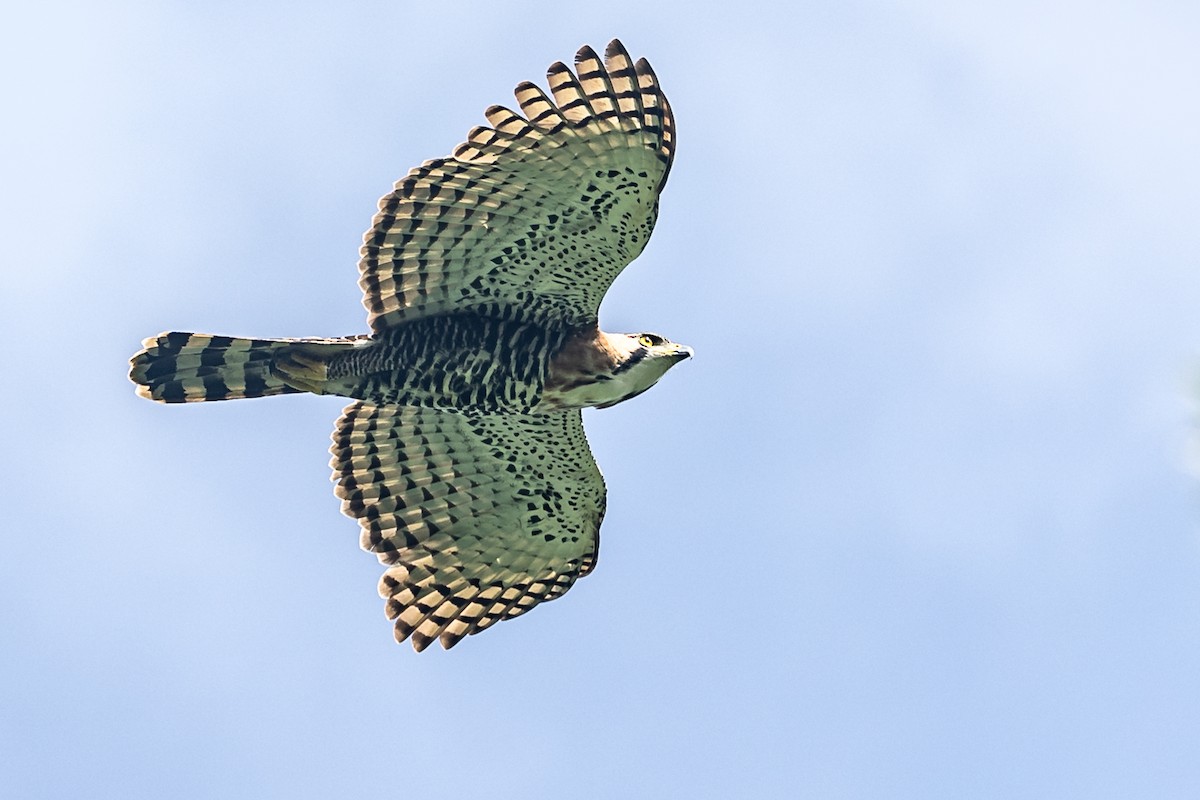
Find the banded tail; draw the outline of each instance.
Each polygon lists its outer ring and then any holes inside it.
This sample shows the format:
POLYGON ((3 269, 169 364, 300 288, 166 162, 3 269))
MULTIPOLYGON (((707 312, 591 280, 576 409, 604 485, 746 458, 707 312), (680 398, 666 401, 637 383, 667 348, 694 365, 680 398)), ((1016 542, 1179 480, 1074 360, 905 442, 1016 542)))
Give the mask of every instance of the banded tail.
POLYGON ((137 394, 148 399, 168 403, 194 402, 270 396, 303 392, 324 393, 327 359, 354 346, 368 336, 325 339, 255 339, 182 332, 166 332, 143 341, 143 349, 131 359, 130 379, 137 385, 137 394))

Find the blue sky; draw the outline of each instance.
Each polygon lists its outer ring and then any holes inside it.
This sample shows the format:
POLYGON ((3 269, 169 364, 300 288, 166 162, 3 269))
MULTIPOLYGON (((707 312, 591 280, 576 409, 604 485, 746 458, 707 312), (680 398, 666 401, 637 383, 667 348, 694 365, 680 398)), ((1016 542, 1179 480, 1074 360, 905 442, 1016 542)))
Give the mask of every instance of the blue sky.
POLYGON ((460 4, 450 11, 399 3, 45 3, 10 16, 0 51, 8 109, 0 296, 8 454, 0 467, 6 549, 0 564, 0 783, 17 797, 352 797, 373 794, 552 797, 1195 797, 1200 785, 1200 500, 1193 444, 1200 361, 1199 10, 1182 2, 748 3, 460 4), (136 399, 124 371, 141 338, 169 329, 270 336, 351 334, 367 330, 355 280, 357 246, 379 198, 412 164, 447 153, 516 83, 615 35, 654 64, 678 116, 679 151, 652 245, 612 289, 601 316, 608 330, 658 330, 698 352, 638 400, 585 417, 610 493, 599 568, 562 599, 445 652, 395 646, 374 588, 380 571, 329 488, 326 446, 340 400, 310 396, 168 409, 136 399))

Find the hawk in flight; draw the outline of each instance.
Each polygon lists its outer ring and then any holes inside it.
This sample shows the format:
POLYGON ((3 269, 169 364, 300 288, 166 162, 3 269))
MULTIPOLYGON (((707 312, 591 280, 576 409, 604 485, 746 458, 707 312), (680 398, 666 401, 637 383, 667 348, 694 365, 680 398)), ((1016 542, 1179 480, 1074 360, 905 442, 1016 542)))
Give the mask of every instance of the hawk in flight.
POLYGON ((414 169, 383 198, 360 251, 359 273, 371 333, 338 338, 253 339, 171 331, 146 340, 131 362, 130 376, 142 397, 165 403, 211 401, 306 392, 352 397, 334 429, 331 466, 344 512, 362 525, 361 544, 387 567, 379 586, 398 641, 408 638, 419 652, 436 639, 445 647, 561 595, 595 566, 606 489, 581 427, 581 408, 610 406, 641 394, 692 351, 653 333, 614 334, 600 331, 596 315, 609 285, 648 243, 673 156, 675 133, 670 107, 647 60, 633 62, 620 42, 611 41, 602 60, 589 46, 578 50, 575 73, 560 62, 548 68, 549 95, 529 81, 515 87, 520 113, 495 105, 450 157, 434 159, 414 169))

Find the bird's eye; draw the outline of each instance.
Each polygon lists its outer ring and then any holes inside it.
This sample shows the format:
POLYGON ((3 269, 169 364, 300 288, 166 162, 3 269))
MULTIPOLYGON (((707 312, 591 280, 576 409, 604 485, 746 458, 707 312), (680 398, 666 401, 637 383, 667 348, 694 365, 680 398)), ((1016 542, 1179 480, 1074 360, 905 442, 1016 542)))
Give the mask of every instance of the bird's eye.
POLYGON ((637 340, 640 345, 647 348, 652 347, 656 344, 654 337, 647 334, 641 334, 637 340))

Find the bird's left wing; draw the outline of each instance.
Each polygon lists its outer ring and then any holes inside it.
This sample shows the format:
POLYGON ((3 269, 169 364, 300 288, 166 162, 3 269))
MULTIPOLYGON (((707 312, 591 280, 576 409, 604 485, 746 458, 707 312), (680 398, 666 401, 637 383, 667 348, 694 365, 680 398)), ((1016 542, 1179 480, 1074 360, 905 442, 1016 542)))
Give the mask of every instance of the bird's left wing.
POLYGON ((505 317, 578 326, 594 323, 600 302, 616 275, 645 248, 657 215, 658 196, 666 180, 674 150, 674 123, 669 106, 647 61, 633 62, 619 41, 612 40, 603 60, 588 46, 576 54, 576 74, 560 62, 549 68, 550 96, 530 82, 519 84, 515 93, 522 113, 494 105, 485 112, 490 127, 476 127, 450 157, 431 160, 410 172, 381 203, 361 249, 360 281, 371 327, 376 331, 419 317, 473 310, 505 317))
POLYGON ((371 405, 360 401, 346 408, 334 431, 331 464, 345 514, 360 520, 363 546, 388 566, 379 586, 399 642, 409 637, 418 652, 437 638, 448 649, 461 639, 563 594, 594 566, 605 505, 605 485, 585 439, 579 410, 533 415, 470 416, 432 409, 371 405))

